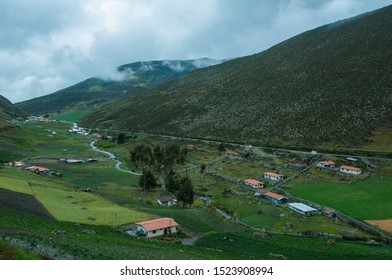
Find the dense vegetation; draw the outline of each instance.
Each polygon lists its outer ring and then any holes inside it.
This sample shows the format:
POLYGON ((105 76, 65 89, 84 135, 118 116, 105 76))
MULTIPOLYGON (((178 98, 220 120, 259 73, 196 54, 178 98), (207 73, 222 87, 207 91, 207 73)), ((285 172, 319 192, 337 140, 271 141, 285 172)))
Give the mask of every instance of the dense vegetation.
POLYGON ((142 95, 136 95, 101 109, 83 119, 84 125, 92 127, 100 126, 195 137, 249 141, 276 146, 292 146, 307 147, 318 144, 331 143, 336 147, 342 146, 347 147, 369 141, 375 129, 389 126, 392 122, 391 99, 390 59, 392 50, 392 6, 356 17, 320 27, 297 36, 258 54, 229 61, 220 65, 195 71, 179 79, 170 82, 142 95))
POLYGON ((108 80, 100 78, 91 78, 69 87, 48 95, 21 102, 16 105, 31 114, 38 114, 55 113, 67 111, 93 109, 111 101, 137 93, 143 92, 171 80, 184 75, 198 68, 219 63, 221 62, 205 58, 204 59, 188 60, 159 61, 137 62, 120 66, 118 68, 118 79, 114 80, 108 80))

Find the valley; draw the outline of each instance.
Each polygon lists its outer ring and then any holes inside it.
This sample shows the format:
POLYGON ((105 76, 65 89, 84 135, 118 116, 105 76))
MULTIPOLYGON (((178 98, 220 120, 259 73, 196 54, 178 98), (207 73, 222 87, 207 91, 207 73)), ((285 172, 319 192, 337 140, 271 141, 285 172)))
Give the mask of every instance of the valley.
MULTIPOLYGON (((268 149, 253 146, 159 136, 125 131, 126 141, 121 144, 109 139, 104 140, 95 138, 93 130, 88 137, 69 133, 71 123, 53 122, 18 122, 17 124, 24 132, 25 141, 29 142, 30 150, 22 158, 13 158, 27 165, 44 167, 62 176, 50 178, 5 164, 0 169, 1 189, 33 196, 50 214, 51 218, 33 217, 20 205, 15 206, 15 210, 1 208, 0 235, 2 239, 31 250, 26 241, 46 246, 50 258, 96 258, 100 259, 121 258, 155 258, 150 247, 165 248, 164 258, 217 258, 252 259, 282 257, 286 258, 347 259, 390 258, 392 252, 387 240, 391 239, 388 227, 374 221, 389 220, 392 216, 388 202, 392 196, 391 159, 368 159, 356 163, 367 175, 363 177, 326 172, 315 165, 322 159, 328 159, 340 164, 350 164, 346 157, 326 154, 268 149), (153 146, 175 144, 188 149, 185 164, 175 164, 174 169, 180 176, 188 176, 192 181, 196 199, 192 206, 160 206, 156 199, 167 191, 161 186, 146 192, 138 187, 140 169, 130 160, 130 151, 141 143, 153 146), (160 217, 170 217, 181 225, 181 232, 176 235, 159 238, 155 240, 131 237, 120 230, 123 225, 160 217), (289 197, 289 202, 300 200, 319 209, 316 215, 304 216, 289 209, 287 203, 279 204, 255 196, 257 189, 245 185, 244 181, 249 178, 260 180, 265 184, 263 189, 279 193, 289 197), (366 230, 346 220, 321 214, 323 209, 330 209, 347 215, 371 228, 366 230), (122 168, 137 174, 120 171, 115 168, 115 161, 107 155, 93 150, 89 145, 94 141, 96 146, 115 155, 122 164, 122 168), (17 222, 12 225, 8 221, 14 214, 21 222, 25 217, 31 220, 47 219, 44 227, 17 222), (285 175, 285 181, 276 183, 262 178, 262 174, 271 170, 285 175), (140 256, 129 253, 112 251, 113 242, 119 246, 139 247, 140 256), (87 244, 97 243, 105 250, 101 254, 96 251, 87 257, 83 252, 87 244), (94 161, 74 164, 63 163, 59 159, 94 159, 94 161), (297 159, 309 163, 304 170, 292 165, 292 161, 297 159), (317 246, 326 255, 312 255, 307 247, 317 246), (191 245, 181 245, 182 241, 192 236, 198 236, 191 245), (239 248, 249 243, 258 250, 246 252, 239 248), (75 232, 86 230, 95 234, 81 237, 75 232), (356 248, 342 255, 339 251, 346 246, 356 248), (274 240, 288 244, 284 247, 273 247, 274 240), (237 245, 228 249, 225 240, 230 240, 237 245), (57 235, 55 230, 67 233, 57 235), (174 250, 180 250, 181 254, 174 254, 174 250), (221 238, 223 242, 216 242, 216 238, 221 238), (383 253, 374 255, 380 249, 383 253), (45 239, 42 234, 51 236, 45 239), (206 165, 202 172, 201 165, 206 165)), ((119 132, 100 130, 100 134, 117 136, 119 132)))

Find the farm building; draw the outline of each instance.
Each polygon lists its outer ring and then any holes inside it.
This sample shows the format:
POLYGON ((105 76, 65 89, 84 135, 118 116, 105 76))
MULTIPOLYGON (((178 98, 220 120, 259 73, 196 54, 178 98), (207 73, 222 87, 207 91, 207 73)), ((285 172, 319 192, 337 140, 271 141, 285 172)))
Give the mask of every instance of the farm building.
POLYGON ((265 172, 263 175, 264 178, 272 181, 279 181, 284 179, 284 175, 272 172, 265 172))
POLYGON ((169 235, 178 231, 179 224, 178 224, 171 218, 159 218, 161 219, 157 219, 141 222, 135 223, 138 232, 145 236, 149 238, 153 237, 157 237, 167 235, 169 235))
POLYGON ((31 167, 27 167, 26 170, 37 173, 42 173, 40 174, 44 173, 49 172, 49 169, 43 167, 37 166, 29 166, 31 167))
POLYGON ((239 158, 240 157, 240 153, 233 151, 226 151, 225 154, 227 157, 235 159, 235 158, 239 158))
POLYGON ((244 181, 245 183, 245 185, 249 186, 256 189, 261 187, 262 188, 264 187, 264 183, 253 179, 248 179, 244 181))
POLYGON ((348 174, 357 175, 361 174, 362 171, 361 168, 354 167, 350 166, 341 166, 340 168, 340 172, 348 174))
POLYGON ((282 204, 286 202, 287 202, 287 197, 271 192, 267 192, 261 195, 261 197, 263 197, 277 204, 282 204))
POLYGON ((311 207, 302 203, 290 203, 288 204, 290 209, 301 214, 309 216, 317 213, 317 209, 311 207))
POLYGON ((174 198, 170 195, 161 195, 157 200, 158 204, 162 206, 170 206, 175 205, 177 204, 177 200, 173 199, 174 198))
POLYGON ((336 167, 336 163, 332 161, 328 160, 324 160, 326 161, 319 161, 317 164, 318 167, 329 168, 334 168, 336 167))

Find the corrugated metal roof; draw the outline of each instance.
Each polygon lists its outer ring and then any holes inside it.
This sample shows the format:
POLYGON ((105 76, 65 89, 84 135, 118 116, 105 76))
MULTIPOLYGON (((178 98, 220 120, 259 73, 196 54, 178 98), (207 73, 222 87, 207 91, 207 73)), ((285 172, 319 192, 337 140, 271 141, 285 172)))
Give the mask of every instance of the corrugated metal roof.
POLYGON ((302 203, 289 203, 288 205, 304 212, 315 211, 316 211, 318 210, 314 208, 309 206, 302 203))

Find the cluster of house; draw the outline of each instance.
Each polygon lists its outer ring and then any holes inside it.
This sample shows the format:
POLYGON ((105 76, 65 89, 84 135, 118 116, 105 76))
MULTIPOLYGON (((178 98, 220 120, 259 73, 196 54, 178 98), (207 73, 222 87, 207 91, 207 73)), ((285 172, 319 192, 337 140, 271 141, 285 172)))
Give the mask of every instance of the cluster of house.
POLYGON ((53 121, 48 118, 35 116, 29 116, 27 119, 27 121, 42 122, 50 122, 53 121))
POLYGON ((79 134, 85 136, 89 135, 89 132, 85 132, 87 131, 83 128, 78 126, 77 123, 74 123, 72 128, 69 129, 69 133, 75 134, 79 134))
POLYGON ((51 178, 57 177, 61 177, 62 175, 59 173, 53 172, 51 171, 47 168, 39 166, 29 165, 26 164, 20 161, 16 161, 12 162, 9 162, 9 165, 14 167, 26 170, 43 176, 51 178))
MULTIPOLYGON (((263 178, 271 182, 276 182, 284 180, 285 176, 281 174, 272 172, 266 172, 263 174, 263 178)), ((263 188, 264 188, 264 182, 253 179, 246 179, 244 182, 245 185, 250 187, 254 189, 263 188)))
POLYGON ((328 160, 318 161, 317 166, 319 167, 332 170, 333 169, 338 169, 341 173, 353 175, 359 175, 362 173, 362 169, 357 167, 343 165, 338 168, 336 163, 332 161, 328 160))

